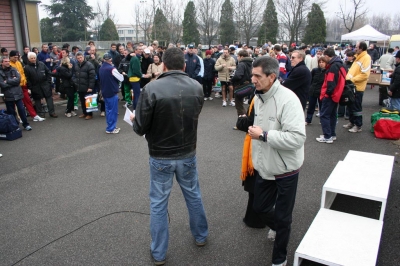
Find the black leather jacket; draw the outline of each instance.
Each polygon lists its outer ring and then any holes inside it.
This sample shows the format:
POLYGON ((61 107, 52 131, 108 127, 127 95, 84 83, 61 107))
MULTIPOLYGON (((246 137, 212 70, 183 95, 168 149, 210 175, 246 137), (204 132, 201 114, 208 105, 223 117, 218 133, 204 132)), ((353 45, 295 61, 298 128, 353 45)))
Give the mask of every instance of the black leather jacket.
POLYGON ((190 78, 185 72, 174 70, 161 74, 158 79, 148 83, 141 93, 136 110, 136 116, 133 125, 133 130, 139 135, 145 135, 148 142, 149 152, 151 157, 159 159, 181 159, 190 157, 195 155, 196 149, 198 119, 204 102, 202 86, 195 80, 190 78))

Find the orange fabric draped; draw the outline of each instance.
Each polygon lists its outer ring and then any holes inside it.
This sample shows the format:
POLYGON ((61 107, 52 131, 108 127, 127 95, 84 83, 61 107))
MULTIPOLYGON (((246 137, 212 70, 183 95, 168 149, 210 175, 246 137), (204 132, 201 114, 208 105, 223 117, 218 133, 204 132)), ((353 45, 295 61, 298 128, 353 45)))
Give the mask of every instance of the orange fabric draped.
MULTIPOLYGON (((241 177, 240 175, 240 177, 242 181, 244 181, 248 175, 253 175, 254 173, 254 168, 253 166, 251 152, 252 154, 252 140, 249 134, 247 132, 244 141, 242 157, 241 177)), ((251 102, 248 111, 248 116, 250 116, 251 111, 254 105, 254 97, 251 102)))

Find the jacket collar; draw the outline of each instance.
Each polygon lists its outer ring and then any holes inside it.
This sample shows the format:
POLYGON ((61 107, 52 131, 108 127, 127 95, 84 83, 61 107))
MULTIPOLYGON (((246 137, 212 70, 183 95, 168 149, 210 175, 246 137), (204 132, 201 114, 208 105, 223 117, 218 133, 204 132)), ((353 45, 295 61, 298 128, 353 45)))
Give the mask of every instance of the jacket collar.
POLYGON ((260 93, 257 91, 256 90, 256 95, 261 99, 263 103, 272 97, 276 92, 280 86, 281 85, 279 81, 278 82, 277 78, 269 90, 265 93, 260 93))
POLYGON ((180 70, 170 70, 170 71, 162 73, 157 79, 160 79, 168 76, 177 75, 181 75, 188 76, 187 73, 184 72, 180 70))

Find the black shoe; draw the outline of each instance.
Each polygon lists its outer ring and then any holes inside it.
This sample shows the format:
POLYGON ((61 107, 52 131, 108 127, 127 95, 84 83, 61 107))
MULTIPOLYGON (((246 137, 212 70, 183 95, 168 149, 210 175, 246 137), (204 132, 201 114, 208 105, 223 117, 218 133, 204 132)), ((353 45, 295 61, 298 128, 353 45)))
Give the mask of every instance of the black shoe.
POLYGON ((158 266, 165 265, 166 261, 165 259, 161 261, 159 261, 155 260, 153 256, 152 257, 151 249, 150 251, 150 255, 153 262, 155 266, 158 266))
POLYGON ((198 242, 196 241, 195 243, 197 247, 203 247, 207 244, 207 240, 202 241, 204 242, 198 242))

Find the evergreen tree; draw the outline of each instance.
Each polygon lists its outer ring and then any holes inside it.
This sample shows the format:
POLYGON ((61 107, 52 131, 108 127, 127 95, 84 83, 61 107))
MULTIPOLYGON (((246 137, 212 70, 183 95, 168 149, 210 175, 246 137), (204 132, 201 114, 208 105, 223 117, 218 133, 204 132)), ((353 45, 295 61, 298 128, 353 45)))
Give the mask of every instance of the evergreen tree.
POLYGON ((314 3, 312 6, 311 11, 308 13, 307 20, 308 23, 305 29, 305 35, 303 41, 303 42, 307 44, 318 43, 325 43, 326 33, 326 22, 323 11, 321 9, 319 5, 314 3))
POLYGON ((64 41, 71 41, 86 40, 87 36, 87 28, 89 24, 94 17, 92 7, 88 6, 86 0, 51 0, 51 4, 44 6, 50 17, 53 23, 55 29, 58 29, 62 35, 61 38, 64 41))
POLYGON ((263 15, 263 21, 261 26, 259 30, 258 39, 258 43, 261 45, 269 41, 273 43, 277 42, 276 38, 278 33, 278 27, 279 27, 276 9, 273 0, 268 0, 266 8, 263 15))
POLYGON ((101 41, 114 41, 119 40, 119 36, 115 25, 113 21, 109 18, 107 18, 101 26, 101 27, 99 31, 99 37, 101 41))
POLYGON ((225 0, 221 8, 221 13, 219 29, 220 31, 220 40, 222 44, 228 43, 230 44, 234 41, 235 35, 235 26, 233 18, 234 10, 233 11, 233 6, 230 0, 225 0))
POLYGON ((153 40, 157 40, 161 43, 168 43, 169 41, 169 35, 168 26, 168 21, 163 12, 160 8, 157 8, 156 12, 154 16, 154 20, 152 32, 152 36, 151 34, 153 40))
POLYGON ((197 44, 200 42, 200 35, 198 29, 198 25, 196 21, 196 13, 195 6, 193 2, 194 1, 189 1, 185 9, 184 14, 184 18, 182 22, 183 32, 182 41, 186 44, 194 43, 197 44))

